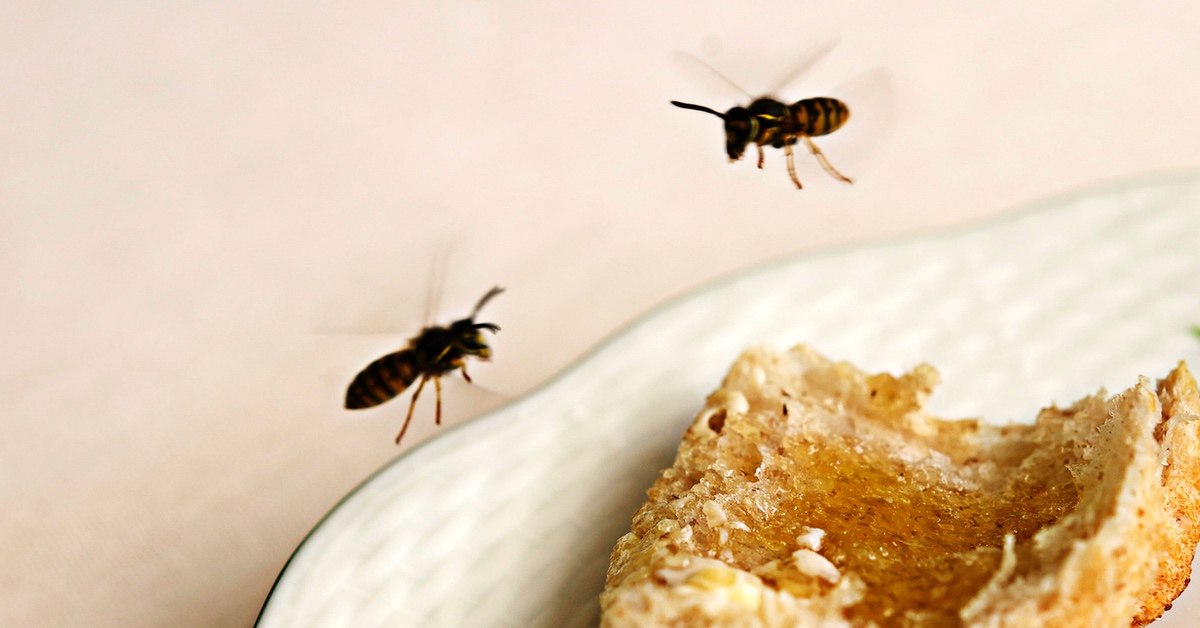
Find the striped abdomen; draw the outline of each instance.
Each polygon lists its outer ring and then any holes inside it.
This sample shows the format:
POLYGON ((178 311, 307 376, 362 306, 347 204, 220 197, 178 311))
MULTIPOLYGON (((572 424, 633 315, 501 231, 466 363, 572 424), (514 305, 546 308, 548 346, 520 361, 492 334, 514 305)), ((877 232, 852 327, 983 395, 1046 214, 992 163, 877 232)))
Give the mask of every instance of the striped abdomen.
POLYGON ((371 363, 356 376, 348 388, 345 403, 346 409, 361 409, 375 406, 391 399, 402 392, 418 378, 417 353, 411 349, 405 349, 400 351, 386 355, 371 363))
POLYGON ((819 136, 831 133, 843 126, 850 116, 849 108, 839 100, 827 97, 817 97, 801 100, 789 106, 796 134, 812 136, 819 136))

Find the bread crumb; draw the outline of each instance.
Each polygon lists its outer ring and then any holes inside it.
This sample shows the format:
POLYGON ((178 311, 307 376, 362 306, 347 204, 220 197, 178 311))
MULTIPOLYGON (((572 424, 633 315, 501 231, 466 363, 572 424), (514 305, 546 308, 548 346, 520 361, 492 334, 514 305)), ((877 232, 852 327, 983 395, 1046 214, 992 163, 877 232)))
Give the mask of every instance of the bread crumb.
POLYGON ((803 527, 801 534, 796 538, 797 546, 814 551, 820 551, 822 541, 825 535, 825 531, 819 528, 803 527))
POLYGON ((799 549, 792 554, 797 569, 804 574, 820 578, 832 584, 840 581, 841 575, 835 565, 819 553, 809 549, 799 549))

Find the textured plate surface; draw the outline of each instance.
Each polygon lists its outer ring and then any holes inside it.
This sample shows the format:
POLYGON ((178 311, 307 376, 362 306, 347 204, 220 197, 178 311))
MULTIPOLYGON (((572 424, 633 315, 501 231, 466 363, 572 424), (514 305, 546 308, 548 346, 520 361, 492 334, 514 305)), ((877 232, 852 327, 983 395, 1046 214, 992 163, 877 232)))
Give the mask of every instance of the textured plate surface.
MULTIPOLYGON (((634 324, 544 387, 496 411, 430 440, 371 477, 328 515, 306 539, 285 569, 262 612, 260 626, 594 626, 609 553, 659 470, 669 465, 683 428, 741 350, 754 343, 786 347, 804 341, 833 359, 851 360, 866 369, 900 371, 926 360, 940 370, 945 382, 934 394, 930 408, 943 416, 1028 421, 1047 402, 1068 403, 1101 387, 1122 391, 1143 375, 1162 377, 1183 358, 1200 367, 1200 341, 1188 330, 1200 321, 1200 179, 1178 179, 1117 188, 1055 201, 970 230, 798 257, 738 275, 671 302, 634 324)), ((1193 585, 1156 626, 1186 626, 1200 616, 1200 591, 1193 585)))

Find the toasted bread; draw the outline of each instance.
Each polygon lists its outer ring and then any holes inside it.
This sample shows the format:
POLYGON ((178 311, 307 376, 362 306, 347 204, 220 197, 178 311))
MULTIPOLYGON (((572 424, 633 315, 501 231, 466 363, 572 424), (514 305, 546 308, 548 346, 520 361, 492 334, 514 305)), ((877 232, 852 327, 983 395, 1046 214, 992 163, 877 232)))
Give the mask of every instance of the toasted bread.
POLYGON ((604 627, 639 626, 1142 626, 1160 616, 1187 584, 1200 530, 1200 407, 1195 380, 1182 363, 1156 386, 1147 379, 1109 399, 1103 391, 1065 408, 1047 407, 1034 423, 997 426, 974 420, 945 421, 921 410, 939 376, 933 366, 921 365, 903 376, 865 373, 848 364, 831 362, 803 345, 784 353, 759 348, 743 354, 685 434, 674 464, 654 483, 629 532, 615 546, 601 603, 604 627))

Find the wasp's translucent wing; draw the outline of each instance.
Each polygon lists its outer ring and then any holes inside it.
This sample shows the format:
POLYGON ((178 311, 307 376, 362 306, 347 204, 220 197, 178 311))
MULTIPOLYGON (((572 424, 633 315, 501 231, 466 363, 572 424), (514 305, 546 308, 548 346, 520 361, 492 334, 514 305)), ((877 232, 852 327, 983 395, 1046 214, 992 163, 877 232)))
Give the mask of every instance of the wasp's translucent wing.
POLYGON ((844 126, 831 134, 813 139, 837 169, 856 181, 865 176, 869 176, 871 161, 890 140, 895 128, 898 115, 896 95, 891 73, 881 67, 863 73, 849 81, 816 95, 833 97, 843 102, 850 109, 850 117, 844 126))
MULTIPOLYGON (((838 45, 836 40, 822 45, 804 56, 787 71, 768 90, 761 90, 752 93, 734 81, 707 61, 689 53, 678 51, 672 52, 672 60, 685 72, 705 79, 708 83, 721 85, 719 91, 732 94, 729 87, 745 98, 744 104, 760 96, 778 96, 783 89, 802 78, 809 70, 828 55, 838 45)), ((777 58, 761 58, 753 60, 756 64, 770 67, 776 65, 777 58)))
POLYGON ((692 54, 680 51, 674 51, 671 56, 673 63, 689 76, 696 76, 700 80, 713 86, 712 91, 726 93, 732 98, 734 91, 747 102, 755 98, 749 92, 726 76, 706 61, 692 54))
POLYGON ((388 253, 353 267, 343 268, 323 281, 324 288, 315 291, 310 331, 323 335, 364 335, 413 334, 447 316, 440 308, 450 258, 454 250, 452 243, 442 241, 429 245, 428 264, 424 271, 425 281, 421 280, 421 270, 410 268, 407 272, 399 254, 388 253))
POLYGON ((813 51, 804 56, 787 71, 765 94, 779 98, 785 89, 805 76, 811 69, 837 47, 837 41, 833 40, 820 46, 813 51))
POLYGON ((443 244, 436 248, 430 264, 425 305, 422 320, 423 326, 427 327, 435 323, 435 318, 439 310, 445 286, 451 246, 443 244))

